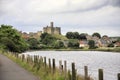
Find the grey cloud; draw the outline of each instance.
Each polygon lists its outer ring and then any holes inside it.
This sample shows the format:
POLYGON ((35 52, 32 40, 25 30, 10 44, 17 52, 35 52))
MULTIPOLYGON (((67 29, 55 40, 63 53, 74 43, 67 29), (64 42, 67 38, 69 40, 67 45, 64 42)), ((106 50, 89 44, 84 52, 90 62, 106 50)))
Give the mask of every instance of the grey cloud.
MULTIPOLYGON (((80 7, 78 8, 77 9, 69 10, 69 9, 65 11, 61 11, 60 13, 74 13, 75 12, 76 13, 89 11, 93 10, 97 10, 102 8, 106 6, 120 7, 120 0, 101 0, 101 1, 98 5, 94 4, 93 5, 95 6, 86 7, 88 8, 82 9, 80 8, 82 6, 78 6, 80 7)), ((67 3, 70 8, 72 8, 72 6, 74 5, 70 4, 70 2, 67 3)), ((86 3, 86 5, 87 5, 87 4, 86 3)))
POLYGON ((120 0, 109 0, 109 5, 116 6, 120 7, 120 0))

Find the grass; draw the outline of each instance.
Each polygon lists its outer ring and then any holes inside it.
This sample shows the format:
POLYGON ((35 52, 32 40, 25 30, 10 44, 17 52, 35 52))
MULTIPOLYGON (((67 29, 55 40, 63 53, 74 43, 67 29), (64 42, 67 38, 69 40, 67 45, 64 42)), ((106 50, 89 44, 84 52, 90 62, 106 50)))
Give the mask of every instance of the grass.
POLYGON ((68 40, 67 37, 66 37, 62 35, 57 35, 56 34, 52 35, 52 36, 60 40, 68 40))
MULTIPOLYGON (((42 63, 41 61, 39 62, 41 63, 37 62, 34 63, 29 60, 29 62, 25 61, 27 60, 22 61, 20 58, 16 57, 13 53, 9 53, 0 51, 0 53, 4 53, 5 57, 6 56, 18 64, 22 67, 24 68, 35 75, 41 80, 65 80, 65 77, 64 72, 61 74, 59 69, 57 67, 54 74, 53 73, 52 69, 49 68, 47 64, 45 68, 45 66, 42 60, 42 63)), ((70 80, 68 76, 68 72, 66 75, 67 75, 66 78, 67 76, 66 80, 70 80)), ((82 79, 84 78, 80 77, 76 80, 84 80, 82 79)))

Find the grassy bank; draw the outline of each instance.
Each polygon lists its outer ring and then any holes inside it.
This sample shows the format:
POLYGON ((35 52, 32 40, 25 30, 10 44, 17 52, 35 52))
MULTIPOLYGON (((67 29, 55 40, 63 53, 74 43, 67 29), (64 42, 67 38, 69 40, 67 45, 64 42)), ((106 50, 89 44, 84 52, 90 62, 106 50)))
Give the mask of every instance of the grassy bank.
MULTIPOLYGON (((31 72, 35 75, 38 76, 40 80, 71 80, 72 76, 71 72, 69 71, 68 70, 66 74, 63 70, 61 73, 61 70, 59 68, 55 67, 55 71, 54 72, 52 67, 50 68, 48 64, 45 64, 44 59, 45 58, 39 58, 41 59, 36 58, 33 62, 32 58, 28 57, 30 58, 25 59, 25 57, 17 57, 19 56, 14 53, 9 53, 11 52, 7 53, 9 52, 0 51, 0 53, 2 53, 9 58, 24 68, 30 72, 31 72)), ((85 80, 83 78, 78 75, 76 75, 77 80, 85 80)))

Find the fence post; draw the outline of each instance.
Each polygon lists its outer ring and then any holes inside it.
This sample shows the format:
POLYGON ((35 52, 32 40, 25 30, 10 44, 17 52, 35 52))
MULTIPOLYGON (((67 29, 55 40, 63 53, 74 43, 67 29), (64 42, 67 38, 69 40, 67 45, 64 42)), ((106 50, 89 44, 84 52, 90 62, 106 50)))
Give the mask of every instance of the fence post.
POLYGON ((98 77, 99 75, 99 80, 104 80, 103 77, 103 69, 99 69, 98 72, 99 72, 98 77))
POLYGON ((46 57, 44 57, 44 65, 46 69, 46 57))
POLYGON ((120 73, 118 73, 118 80, 120 80, 120 73))
POLYGON ((51 71, 51 59, 49 57, 49 68, 51 71))
POLYGON ((23 62, 25 57, 23 53, 22 56, 22 62, 23 62))
POLYGON ((75 67, 75 63, 72 63, 72 80, 76 80, 76 72, 75 67))
POLYGON ((61 75, 63 71, 62 66, 62 61, 60 59, 59 63, 59 67, 60 73, 61 75))
POLYGON ((53 59, 53 75, 55 72, 55 59, 53 59))
POLYGON ((67 63, 68 62, 64 61, 64 70, 65 80, 66 80, 67 68, 67 63))
POLYGON ((88 66, 84 66, 85 78, 85 80, 89 79, 88 78, 88 66))

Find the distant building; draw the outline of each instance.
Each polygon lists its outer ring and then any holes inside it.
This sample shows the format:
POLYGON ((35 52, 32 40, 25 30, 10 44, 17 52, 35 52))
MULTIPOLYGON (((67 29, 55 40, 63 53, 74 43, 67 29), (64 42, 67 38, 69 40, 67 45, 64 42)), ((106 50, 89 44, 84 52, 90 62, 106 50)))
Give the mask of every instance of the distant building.
POLYGON ((79 43, 79 47, 88 47, 88 41, 86 40, 80 40, 79 43))
POLYGON ((108 36, 104 35, 101 39, 102 47, 106 47, 110 44, 112 43, 112 42, 108 36))
POLYGON ((61 28, 59 27, 54 27, 54 23, 52 22, 51 21, 50 26, 47 26, 43 28, 43 32, 46 33, 51 34, 55 34, 60 35, 61 33, 61 28))
POLYGON ((120 47, 120 41, 116 41, 114 45, 116 47, 120 47))
MULTIPOLYGON (((61 35, 61 28, 59 27, 54 27, 54 23, 52 22, 51 21, 50 26, 44 27, 43 26, 43 31, 44 33, 53 34, 61 35)), ((37 31, 39 32, 30 32, 28 33, 24 32, 20 32, 23 38, 25 39, 34 38, 39 39, 42 33, 42 31, 37 31)))
POLYGON ((39 39, 42 33, 42 31, 39 31, 35 33, 32 32, 28 33, 24 32, 20 32, 23 38, 25 39, 34 38, 39 39))

